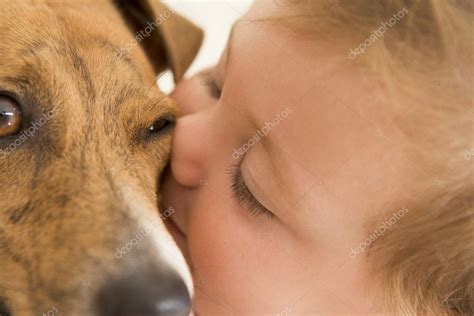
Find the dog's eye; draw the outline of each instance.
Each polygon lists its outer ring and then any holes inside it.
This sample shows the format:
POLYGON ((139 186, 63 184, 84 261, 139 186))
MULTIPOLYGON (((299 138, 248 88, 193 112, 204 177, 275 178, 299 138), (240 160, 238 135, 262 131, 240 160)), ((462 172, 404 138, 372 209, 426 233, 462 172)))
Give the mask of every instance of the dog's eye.
POLYGON ((8 136, 16 134, 20 131, 22 118, 22 114, 16 101, 9 97, 0 95, 0 137, 8 136))
POLYGON ((170 128, 174 124, 174 120, 169 118, 160 118, 156 120, 148 129, 149 134, 155 134, 163 132, 170 128))

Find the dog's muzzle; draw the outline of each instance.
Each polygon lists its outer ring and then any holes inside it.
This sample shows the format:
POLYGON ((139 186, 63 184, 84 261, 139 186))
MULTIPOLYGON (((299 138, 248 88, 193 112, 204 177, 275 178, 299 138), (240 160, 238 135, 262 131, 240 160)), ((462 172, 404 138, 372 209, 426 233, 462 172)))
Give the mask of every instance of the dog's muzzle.
POLYGON ((100 316, 188 316, 191 312, 191 300, 186 285, 177 273, 159 267, 142 269, 138 268, 131 274, 109 281, 99 293, 97 298, 98 308, 100 316))

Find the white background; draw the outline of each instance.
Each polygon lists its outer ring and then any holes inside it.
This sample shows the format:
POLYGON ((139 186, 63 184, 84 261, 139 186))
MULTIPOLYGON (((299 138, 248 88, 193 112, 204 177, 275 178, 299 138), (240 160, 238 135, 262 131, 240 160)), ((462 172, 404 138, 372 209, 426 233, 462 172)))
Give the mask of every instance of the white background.
MULTIPOLYGON (((186 17, 202 28, 205 33, 204 42, 198 55, 186 74, 187 77, 207 67, 214 65, 218 60, 226 44, 230 29, 234 21, 246 13, 253 0, 164 0, 163 3, 170 7, 174 12, 186 17)), ((160 89, 165 92, 170 92, 174 86, 171 73, 167 73, 160 77, 159 82, 160 89)))

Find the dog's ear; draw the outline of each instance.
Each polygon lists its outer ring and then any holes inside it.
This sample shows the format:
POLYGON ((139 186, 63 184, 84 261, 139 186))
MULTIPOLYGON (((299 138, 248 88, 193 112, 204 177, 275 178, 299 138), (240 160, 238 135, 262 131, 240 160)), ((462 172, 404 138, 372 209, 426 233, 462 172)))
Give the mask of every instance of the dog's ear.
POLYGON ((203 31, 187 19, 179 15, 157 0, 114 0, 114 3, 126 20, 136 39, 144 49, 157 74, 169 68, 172 70, 175 82, 182 78, 185 72, 197 55, 203 39, 203 31))

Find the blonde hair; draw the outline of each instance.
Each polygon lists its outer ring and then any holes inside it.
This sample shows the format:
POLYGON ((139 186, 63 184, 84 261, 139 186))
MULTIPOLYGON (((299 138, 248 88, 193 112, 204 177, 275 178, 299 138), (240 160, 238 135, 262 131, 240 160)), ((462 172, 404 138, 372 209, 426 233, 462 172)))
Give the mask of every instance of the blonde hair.
POLYGON ((432 178, 419 180, 424 183, 425 194, 417 198, 420 202, 405 218, 372 244, 368 256, 374 274, 382 285, 383 292, 380 297, 382 307, 397 315, 446 315, 451 314, 474 315, 474 178, 472 166, 465 156, 466 151, 472 152, 473 120, 474 110, 472 104, 473 4, 472 0, 379 0, 289 0, 280 2, 287 7, 287 15, 283 19, 299 31, 327 40, 352 39, 354 43, 348 43, 348 59, 351 59, 349 47, 355 47, 371 36, 375 36, 375 31, 392 18, 396 20, 382 36, 377 37, 363 53, 357 55, 353 63, 372 72, 382 79, 383 86, 394 101, 409 104, 408 111, 397 122, 398 127, 406 134, 419 149, 416 157, 423 165, 430 166, 432 178))

